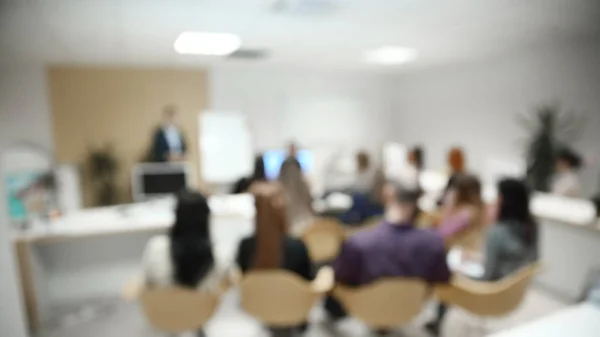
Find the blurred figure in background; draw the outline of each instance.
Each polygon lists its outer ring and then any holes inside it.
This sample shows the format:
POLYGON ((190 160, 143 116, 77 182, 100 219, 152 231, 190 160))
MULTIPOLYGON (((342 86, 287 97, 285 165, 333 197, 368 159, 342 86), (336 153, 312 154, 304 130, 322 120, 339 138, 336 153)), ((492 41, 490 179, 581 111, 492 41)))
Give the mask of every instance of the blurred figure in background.
MULTIPOLYGON (((414 190, 407 189, 397 184, 386 184, 383 195, 386 205, 384 220, 378 227, 357 233, 345 242, 338 257, 333 264, 336 282, 350 286, 358 286, 370 283, 385 277, 412 277, 422 279, 429 283, 447 283, 450 278, 450 272, 447 265, 445 247, 442 237, 433 231, 417 229, 413 224, 420 213, 417 204, 419 192, 414 190)), ((325 303, 325 307, 331 318, 336 319, 343 318, 347 314, 339 302, 330 296, 325 303)))
POLYGON ((582 160, 579 154, 568 148, 564 148, 559 152, 556 164, 556 175, 554 178, 551 189, 552 193, 564 196, 577 198, 582 196, 580 178, 577 171, 579 170, 582 164, 582 160))
POLYGON ((416 189, 420 189, 419 177, 424 168, 423 157, 423 150, 420 146, 416 146, 409 151, 407 157, 407 164, 400 174, 399 178, 401 183, 408 188, 416 189))
POLYGON ((177 111, 176 107, 172 105, 168 105, 163 112, 163 121, 161 126, 156 129, 153 136, 151 149, 149 157, 152 161, 159 162, 163 162, 184 161, 187 150, 187 144, 183 132, 177 125, 177 111))
POLYGON ((466 248, 476 248, 481 238, 485 221, 485 215, 484 204, 481 195, 481 184, 478 178, 472 175, 464 174, 456 174, 454 179, 446 194, 443 202, 441 215, 442 219, 437 230, 444 238, 448 247, 457 244, 466 248))
POLYGON ((301 166, 297 158, 298 152, 297 145, 293 142, 288 143, 287 156, 286 158, 282 164, 282 166, 287 163, 291 163, 295 165, 299 168, 301 168, 301 166))
POLYGON ((169 231, 169 235, 159 235, 150 239, 145 248, 142 265, 144 274, 145 285, 149 287, 165 287, 176 285, 184 287, 195 288, 201 291, 219 291, 229 268, 219 265, 215 260, 211 245, 209 224, 210 218, 210 210, 206 198, 197 192, 185 191, 178 195, 175 213, 175 222, 169 231))
POLYGON ((452 147, 448 153, 447 161, 449 172, 449 178, 447 184, 441 197, 438 201, 438 205, 441 206, 447 194, 457 175, 465 173, 465 156, 461 148, 457 147, 452 147))
POLYGON ((234 185, 232 192, 234 194, 246 193, 252 184, 256 182, 266 182, 267 180, 265 169, 264 162, 262 154, 260 154, 255 157, 253 174, 249 177, 244 177, 238 180, 234 185))
POLYGON ((304 178, 300 165, 297 160, 288 158, 283 163, 280 170, 278 179, 283 189, 286 200, 286 217, 290 232, 293 236, 300 237, 313 220, 312 197, 307 183, 304 178))
POLYGON ((357 180, 351 190, 352 204, 349 210, 342 214, 339 218, 343 224, 354 225, 360 224, 372 217, 382 215, 384 211, 382 200, 383 187, 385 183, 385 177, 382 169, 374 168, 370 168, 370 160, 368 154, 364 152, 359 152, 356 158, 358 170, 357 180))
MULTIPOLYGON (((530 200, 530 192, 524 181, 513 179, 504 179, 499 182, 497 204, 498 213, 496 224, 490 228, 486 236, 484 262, 484 273, 480 280, 485 281, 497 281, 510 275, 522 268, 538 260, 538 235, 537 224, 530 212, 529 204, 530 200)), ((438 315, 436 320, 427 324, 426 328, 434 335, 439 335, 440 329, 448 307, 444 303, 438 307, 438 315)))
POLYGON ((371 166, 369 154, 363 151, 359 151, 356 156, 356 161, 357 173, 355 181, 351 189, 351 193, 368 193, 372 190, 373 183, 375 176, 375 170, 371 166))

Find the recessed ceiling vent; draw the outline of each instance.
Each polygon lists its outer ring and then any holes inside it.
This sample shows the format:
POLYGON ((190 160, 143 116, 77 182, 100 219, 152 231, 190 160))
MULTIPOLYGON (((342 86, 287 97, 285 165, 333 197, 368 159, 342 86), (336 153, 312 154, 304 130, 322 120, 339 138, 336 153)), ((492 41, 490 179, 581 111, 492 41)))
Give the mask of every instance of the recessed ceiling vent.
POLYGON ((227 56, 228 59, 239 60, 243 60, 256 61, 266 59, 269 55, 268 50, 264 49, 259 49, 241 48, 227 56))

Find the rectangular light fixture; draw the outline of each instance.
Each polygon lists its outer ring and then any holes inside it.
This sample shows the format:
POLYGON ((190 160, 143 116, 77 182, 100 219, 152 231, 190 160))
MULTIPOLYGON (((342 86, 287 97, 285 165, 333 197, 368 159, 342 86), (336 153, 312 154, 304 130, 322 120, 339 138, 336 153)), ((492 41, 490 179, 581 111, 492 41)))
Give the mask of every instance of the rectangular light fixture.
POLYGON ((197 55, 201 55, 224 56, 232 53, 241 47, 241 41, 240 37, 234 34, 226 33, 214 33, 204 32, 184 31, 179 35, 174 44, 175 51, 180 54, 197 55))
POLYGON ((406 63, 412 61, 416 59, 418 55, 417 51, 411 48, 396 46, 384 46, 367 52, 365 56, 366 62, 371 63, 386 65, 396 65, 406 63))

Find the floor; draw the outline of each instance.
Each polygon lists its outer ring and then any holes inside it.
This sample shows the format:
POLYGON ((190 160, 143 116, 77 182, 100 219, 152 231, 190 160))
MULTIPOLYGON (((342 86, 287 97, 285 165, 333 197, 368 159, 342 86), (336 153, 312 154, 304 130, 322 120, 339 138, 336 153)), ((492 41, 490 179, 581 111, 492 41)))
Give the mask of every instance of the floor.
MULTIPOLYGON (((149 327, 136 304, 113 299, 100 301, 70 310, 70 314, 64 315, 62 319, 46 327, 35 337, 152 337, 165 336, 149 327)), ((488 333, 505 329, 538 318, 562 308, 566 305, 539 290, 531 290, 522 306, 512 315, 504 319, 486 321, 486 332, 484 333, 478 328, 480 320, 458 309, 453 309, 449 311, 443 330, 443 337, 457 337, 482 336, 488 333)), ((257 337, 270 336, 259 323, 239 309, 238 293, 234 290, 225 296, 217 313, 206 327, 206 336, 211 337, 257 337)), ((304 337, 371 336, 370 331, 361 323, 353 319, 346 319, 334 325, 326 321, 323 311, 320 307, 316 307, 311 314, 311 324, 304 337)), ((401 328, 389 335, 391 337, 429 337, 421 328, 422 324, 433 316, 434 306, 432 302, 411 325, 401 328)))

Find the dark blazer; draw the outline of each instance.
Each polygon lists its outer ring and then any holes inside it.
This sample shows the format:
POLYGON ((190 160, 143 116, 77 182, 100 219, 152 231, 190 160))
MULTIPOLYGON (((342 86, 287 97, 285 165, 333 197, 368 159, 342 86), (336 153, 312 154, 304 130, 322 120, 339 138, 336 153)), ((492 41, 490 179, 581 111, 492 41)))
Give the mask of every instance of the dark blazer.
MULTIPOLYGON (((284 255, 281 268, 295 273, 306 280, 311 280, 314 278, 312 268, 312 263, 309 256, 308 251, 305 245, 301 240, 295 238, 287 237, 283 241, 284 247, 283 253, 284 255)), ((254 255, 256 243, 256 239, 254 235, 241 240, 238 249, 236 260, 237 264, 244 273, 250 269, 254 261, 254 255)))
MULTIPOLYGON (((149 157, 151 161, 159 162, 163 162, 167 161, 170 150, 169 145, 164 134, 162 127, 158 127, 154 132, 152 140, 152 144, 149 157)), ((184 134, 179 130, 180 137, 181 141, 182 150, 182 154, 185 154, 187 151, 187 143, 184 134)))

